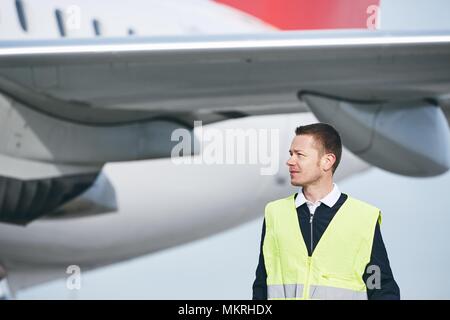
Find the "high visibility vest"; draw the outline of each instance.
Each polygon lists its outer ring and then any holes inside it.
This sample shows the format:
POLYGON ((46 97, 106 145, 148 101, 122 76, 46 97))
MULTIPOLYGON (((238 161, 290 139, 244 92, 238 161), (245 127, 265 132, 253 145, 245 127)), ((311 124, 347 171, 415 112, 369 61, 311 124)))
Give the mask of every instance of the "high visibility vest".
POLYGON ((349 196, 337 212, 320 239, 311 256, 309 256, 300 228, 293 195, 288 197, 268 203, 265 210, 266 231, 263 246, 264 261, 267 274, 267 291, 268 299, 355 299, 360 300, 367 299, 366 286, 362 278, 366 267, 370 260, 375 229, 377 221, 381 224, 381 214, 379 209, 349 196))

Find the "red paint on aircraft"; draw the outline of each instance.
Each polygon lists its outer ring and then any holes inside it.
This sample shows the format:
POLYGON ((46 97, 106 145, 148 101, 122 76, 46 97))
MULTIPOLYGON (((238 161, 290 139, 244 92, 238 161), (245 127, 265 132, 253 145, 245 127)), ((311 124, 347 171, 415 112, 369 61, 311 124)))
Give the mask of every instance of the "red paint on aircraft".
POLYGON ((214 1, 225 4, 254 16, 275 27, 282 30, 303 30, 326 29, 349 29, 353 28, 362 29, 366 29, 374 25, 374 12, 377 12, 380 0, 214 0, 214 1))

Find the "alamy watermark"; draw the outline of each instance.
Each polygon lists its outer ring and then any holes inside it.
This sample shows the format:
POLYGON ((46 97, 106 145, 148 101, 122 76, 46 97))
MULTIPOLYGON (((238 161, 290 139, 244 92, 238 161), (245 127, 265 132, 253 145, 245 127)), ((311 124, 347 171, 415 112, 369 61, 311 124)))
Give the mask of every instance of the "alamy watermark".
POLYGON ((254 129, 230 128, 223 130, 212 128, 204 130, 202 126, 202 121, 194 121, 194 132, 198 132, 196 136, 189 130, 180 128, 173 131, 171 135, 171 141, 180 141, 172 148, 171 155, 171 159, 174 164, 205 164, 209 165, 216 164, 237 165, 242 164, 261 165, 265 167, 260 168, 260 175, 275 175, 279 169, 279 129, 254 129), (191 155, 193 150, 199 150, 199 155, 195 157, 188 157, 185 155, 191 155))
POLYGON ((69 275, 66 280, 66 288, 69 290, 80 290, 82 284, 81 279, 82 281, 81 274, 81 268, 77 265, 69 265, 66 270, 66 274, 70 274, 69 275))
POLYGON ((371 275, 367 278, 366 283, 366 287, 370 290, 377 289, 381 289, 381 270, 379 266, 377 265, 371 265, 367 267, 366 273, 371 275))
POLYGON ((61 11, 62 17, 62 22, 67 30, 79 30, 81 29, 82 21, 82 11, 79 5, 70 5, 66 7, 61 11))
POLYGON ((377 5, 371 5, 367 7, 366 12, 368 15, 366 22, 366 25, 369 30, 373 30, 378 29, 379 25, 379 6, 377 5))

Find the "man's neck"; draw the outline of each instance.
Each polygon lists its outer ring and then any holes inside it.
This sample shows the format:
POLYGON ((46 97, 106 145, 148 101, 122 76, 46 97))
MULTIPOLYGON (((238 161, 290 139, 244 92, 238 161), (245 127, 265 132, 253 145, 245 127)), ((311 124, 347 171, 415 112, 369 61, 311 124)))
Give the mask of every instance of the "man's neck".
POLYGON ((319 183, 306 186, 303 187, 303 193, 306 199, 314 203, 319 200, 324 198, 327 195, 333 190, 333 181, 331 180, 326 180, 328 181, 323 181, 319 183))

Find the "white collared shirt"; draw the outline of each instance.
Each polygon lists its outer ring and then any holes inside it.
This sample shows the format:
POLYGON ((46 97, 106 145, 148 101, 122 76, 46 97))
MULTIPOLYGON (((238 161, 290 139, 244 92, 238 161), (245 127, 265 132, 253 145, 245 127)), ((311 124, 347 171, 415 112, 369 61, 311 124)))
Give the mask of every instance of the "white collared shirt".
POLYGON ((333 183, 333 187, 332 191, 323 198, 319 200, 314 203, 306 199, 303 193, 303 188, 300 188, 300 190, 295 200, 295 204, 296 208, 297 208, 303 204, 306 203, 311 214, 312 215, 314 215, 315 211, 320 205, 322 203, 323 203, 329 207, 333 207, 341 196, 341 193, 337 185, 338 184, 333 183))

